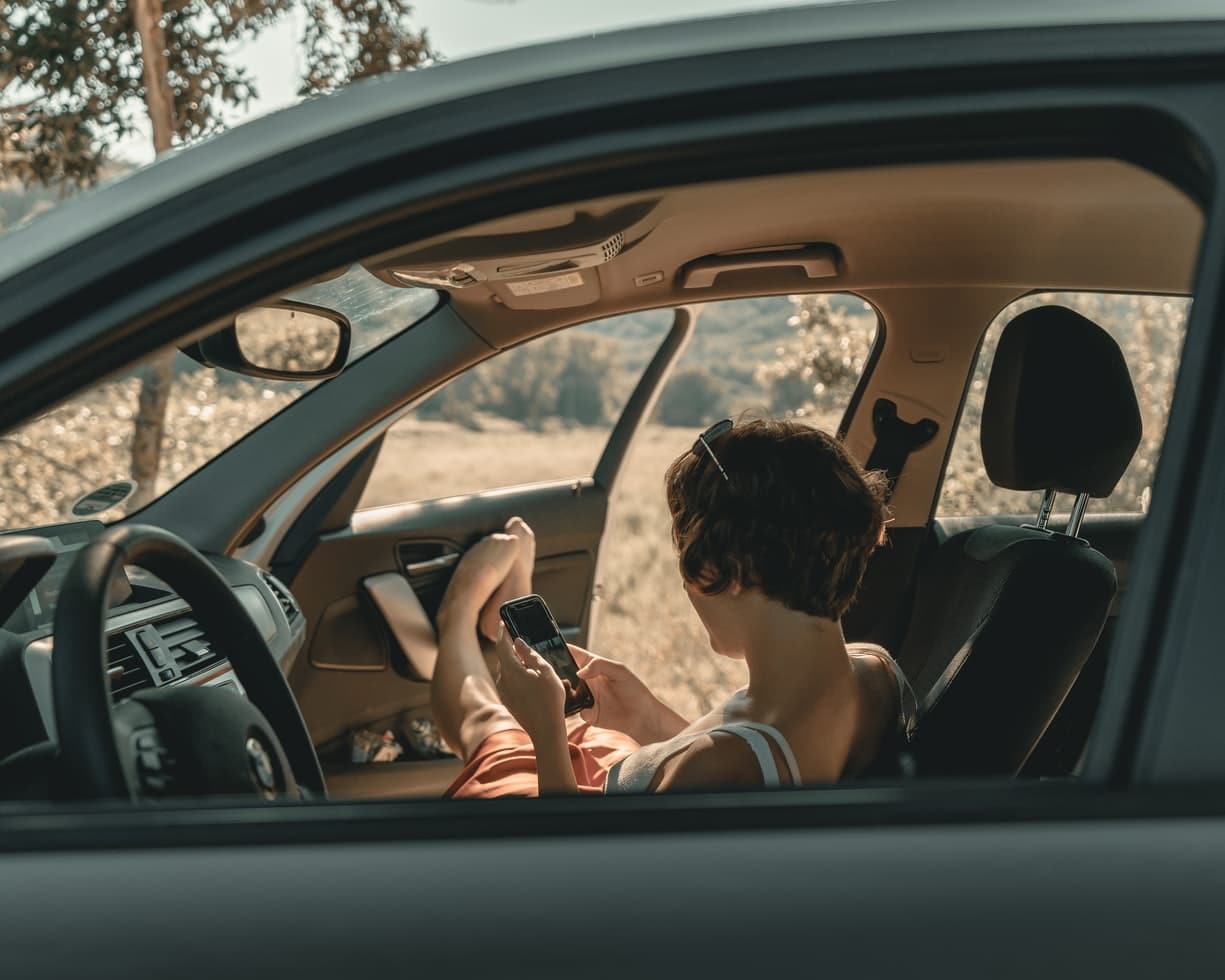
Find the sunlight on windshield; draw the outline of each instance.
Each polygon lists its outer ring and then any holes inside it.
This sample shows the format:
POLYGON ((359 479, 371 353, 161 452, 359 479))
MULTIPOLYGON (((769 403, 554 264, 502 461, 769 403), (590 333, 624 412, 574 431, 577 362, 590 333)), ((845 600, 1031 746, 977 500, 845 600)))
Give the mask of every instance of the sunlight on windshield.
MULTIPOLYGON (((0 437, 0 471, 10 491, 0 503, 0 530, 87 519, 117 520, 166 492, 321 382, 261 380, 203 366, 176 351, 170 366, 171 386, 156 463, 156 486, 136 489, 136 495, 101 513, 73 513, 75 503, 90 492, 130 477, 133 471, 133 444, 151 422, 142 406, 142 384, 153 363, 165 355, 145 361, 119 376, 86 390, 32 422, 0 437)), ((436 305, 434 291, 389 286, 357 266, 339 278, 290 293, 287 297, 337 310, 349 317, 353 331, 350 364, 416 322, 436 305)))

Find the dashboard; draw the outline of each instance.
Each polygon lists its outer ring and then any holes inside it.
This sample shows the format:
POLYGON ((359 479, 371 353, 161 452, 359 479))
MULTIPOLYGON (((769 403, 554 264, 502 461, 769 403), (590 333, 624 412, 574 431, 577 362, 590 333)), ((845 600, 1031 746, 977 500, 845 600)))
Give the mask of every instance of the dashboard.
MULTIPOLYGON (((49 627, 53 620, 56 602, 63 580, 77 553, 106 528, 98 521, 85 521, 23 530, 19 535, 38 537, 48 541, 54 550, 56 557, 50 568, 43 573, 3 624, 4 629, 22 633, 49 627)), ((121 571, 112 585, 111 606, 121 605, 132 596, 132 587, 126 571, 121 571)))
MULTIPOLYGON (((189 605, 163 581, 143 570, 130 566, 113 584, 105 626, 107 669, 113 703, 144 689, 178 684, 230 686, 243 692, 225 650, 218 649, 197 624, 189 605)), ((100 522, 86 522, 21 530, 20 536, 43 538, 54 547, 54 559, 30 586, 11 594, 0 610, 0 719, 0 760, 25 747, 57 738, 51 675, 54 647, 52 628, 60 586, 77 553, 107 527, 100 522)), ((306 621, 288 588, 264 569, 242 560, 217 556, 205 556, 231 587, 280 664, 289 664, 305 641, 306 621)), ((20 580, 20 567, 11 563, 0 568, 0 594, 12 582, 20 580)), ((0 533, 0 543, 12 537, 0 533)))

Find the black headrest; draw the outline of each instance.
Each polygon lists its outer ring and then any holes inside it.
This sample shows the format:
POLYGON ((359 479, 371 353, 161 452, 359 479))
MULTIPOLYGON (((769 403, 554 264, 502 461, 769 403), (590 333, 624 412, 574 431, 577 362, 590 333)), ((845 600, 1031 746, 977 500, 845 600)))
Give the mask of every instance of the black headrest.
POLYGON ((1131 378, 1119 346, 1104 329, 1074 311, 1060 306, 1044 306, 1020 314, 1005 327, 999 341, 985 396, 981 432, 982 451, 988 476, 998 486, 1015 490, 1053 489, 1059 492, 1105 497, 1112 492, 1136 452, 1142 433, 1141 418, 1131 378))

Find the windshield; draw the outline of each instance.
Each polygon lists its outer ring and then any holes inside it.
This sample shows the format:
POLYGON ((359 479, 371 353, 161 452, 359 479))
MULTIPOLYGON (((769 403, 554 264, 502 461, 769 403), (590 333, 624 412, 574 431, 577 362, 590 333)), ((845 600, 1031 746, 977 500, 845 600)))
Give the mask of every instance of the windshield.
MULTIPOLYGON (((323 381, 290 381, 251 379, 229 371, 203 366, 178 351, 158 354, 80 393, 33 421, 0 437, 0 470, 8 490, 0 502, 0 530, 84 520, 115 521, 152 502, 323 381), (164 386, 165 421, 158 425, 157 387, 164 386)), ((336 310, 349 318, 353 330, 349 365, 413 324, 435 307, 437 294, 430 290, 390 286, 356 265, 341 277, 290 293, 286 297, 336 310)))

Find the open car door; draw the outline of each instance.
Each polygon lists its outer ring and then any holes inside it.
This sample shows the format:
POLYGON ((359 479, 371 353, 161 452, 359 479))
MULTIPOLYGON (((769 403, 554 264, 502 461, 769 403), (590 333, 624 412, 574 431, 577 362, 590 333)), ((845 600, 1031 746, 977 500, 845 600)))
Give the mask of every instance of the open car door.
POLYGON ((688 308, 678 308, 666 335, 645 365, 609 434, 593 471, 568 478, 357 509, 380 456, 404 451, 385 436, 336 476, 285 539, 273 562, 273 570, 290 586, 311 626, 306 646, 290 669, 290 682, 326 768, 330 792, 337 796, 437 795, 456 777, 461 763, 451 755, 427 758, 411 747, 395 765, 364 765, 353 762, 349 734, 358 729, 406 731, 416 726, 428 744, 430 719, 428 671, 437 610, 463 551, 486 534, 501 530, 510 516, 523 516, 536 534, 535 590, 545 598, 569 641, 585 644, 598 609, 600 552, 613 492, 635 434, 650 415, 657 397, 690 336, 695 317, 688 308))

